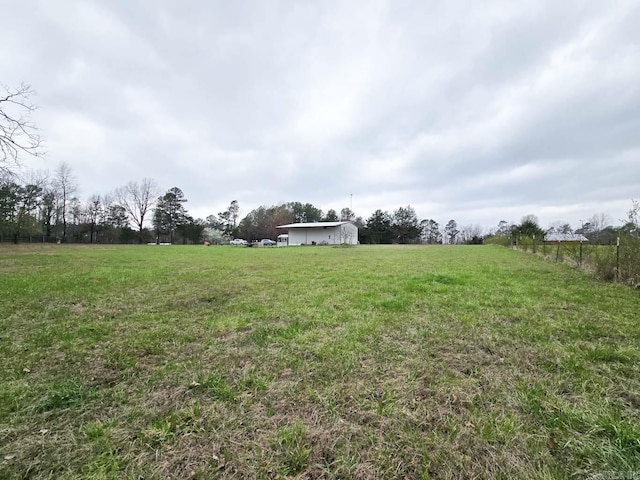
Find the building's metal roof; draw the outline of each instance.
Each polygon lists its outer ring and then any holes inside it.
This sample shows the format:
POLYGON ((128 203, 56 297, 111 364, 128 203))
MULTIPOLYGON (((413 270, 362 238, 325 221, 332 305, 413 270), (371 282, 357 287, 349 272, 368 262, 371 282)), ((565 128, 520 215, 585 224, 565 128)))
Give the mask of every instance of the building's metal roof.
POLYGON ((300 223, 296 223, 284 225, 277 226, 276 228, 285 228, 289 229, 294 228, 318 228, 335 227, 346 224, 351 223, 347 221, 341 221, 339 222, 318 222, 300 223))
POLYGON ((545 241, 560 242, 588 242, 588 239, 584 236, 580 234, 570 233, 565 234, 557 233, 547 233, 544 238, 545 241))

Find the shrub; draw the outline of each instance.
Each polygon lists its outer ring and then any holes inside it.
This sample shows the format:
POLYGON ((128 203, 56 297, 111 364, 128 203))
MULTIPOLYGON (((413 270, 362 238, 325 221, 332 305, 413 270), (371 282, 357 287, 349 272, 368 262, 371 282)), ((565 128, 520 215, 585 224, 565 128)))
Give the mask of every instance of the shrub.
POLYGON ((535 252, 539 251, 542 247, 542 242, 539 238, 525 237, 519 237, 517 241, 518 248, 522 249, 524 251, 531 251, 535 252))
POLYGON ((640 284, 640 238, 629 235, 620 238, 620 252, 618 278, 621 280, 634 285, 640 284))
POLYGON ((599 246, 593 249, 593 259, 592 263, 594 268, 594 273, 597 278, 608 281, 612 281, 615 280, 616 274, 616 253, 615 248, 609 248, 608 246, 604 246, 604 248, 598 248, 599 246))
POLYGON ((510 247, 511 245, 511 238, 507 236, 491 235, 488 236, 484 238, 484 244, 488 244, 499 245, 506 247, 510 247))

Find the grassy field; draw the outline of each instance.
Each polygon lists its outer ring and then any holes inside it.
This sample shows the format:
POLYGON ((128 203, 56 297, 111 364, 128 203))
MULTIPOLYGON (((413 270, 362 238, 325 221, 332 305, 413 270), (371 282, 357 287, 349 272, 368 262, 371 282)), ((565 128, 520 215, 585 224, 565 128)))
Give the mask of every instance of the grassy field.
POLYGON ((269 249, 194 246, 150 247, 53 246, 0 246, 0 478, 53 478, 57 479, 138 478, 638 478, 640 474, 640 292, 621 285, 601 283, 569 266, 495 246, 425 247, 378 246, 269 249))

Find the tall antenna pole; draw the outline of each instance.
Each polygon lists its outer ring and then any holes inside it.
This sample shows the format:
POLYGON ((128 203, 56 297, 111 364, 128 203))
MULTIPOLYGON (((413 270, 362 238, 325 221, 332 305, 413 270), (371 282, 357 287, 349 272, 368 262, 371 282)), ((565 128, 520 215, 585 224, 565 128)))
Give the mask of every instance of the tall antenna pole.
MULTIPOLYGON (((353 194, 350 194, 350 216, 353 212, 352 208, 353 204, 353 194)), ((351 218, 348 219, 351 220, 351 218)))

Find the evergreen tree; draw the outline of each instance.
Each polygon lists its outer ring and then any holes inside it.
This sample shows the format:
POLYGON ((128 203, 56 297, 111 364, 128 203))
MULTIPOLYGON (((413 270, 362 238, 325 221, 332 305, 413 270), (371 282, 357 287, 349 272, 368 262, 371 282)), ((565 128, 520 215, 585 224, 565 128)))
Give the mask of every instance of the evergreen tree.
POLYGON ((422 229, 414 209, 410 206, 398 208, 394 213, 392 220, 392 227, 395 239, 401 244, 410 243, 415 243, 420 237, 422 229))
POLYGON ((158 198, 153 217, 153 226, 156 233, 156 242, 159 243, 161 235, 168 235, 170 244, 172 244, 177 227, 181 225, 187 221, 187 215, 183 204, 187 201, 181 189, 174 187, 167 191, 164 195, 158 198))
POLYGON ((377 244, 392 243, 393 238, 392 219, 388 212, 380 210, 376 210, 367 220, 361 236, 361 240, 366 243, 377 244))

